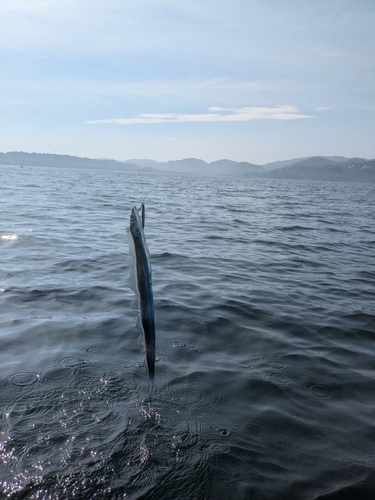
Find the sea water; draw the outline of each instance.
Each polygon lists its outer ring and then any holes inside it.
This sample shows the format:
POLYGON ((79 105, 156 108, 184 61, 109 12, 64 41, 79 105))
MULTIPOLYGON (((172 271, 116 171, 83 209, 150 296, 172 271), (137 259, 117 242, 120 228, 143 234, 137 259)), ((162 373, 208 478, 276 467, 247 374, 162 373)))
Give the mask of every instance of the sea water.
POLYGON ((0 498, 45 499, 319 499, 375 498, 375 185, 271 180, 242 177, 208 177, 160 173, 2 166, 0 175, 0 498), (154 398, 149 402, 143 338, 137 326, 137 311, 131 308, 134 295, 127 284, 131 260, 126 233, 132 206, 146 203, 146 235, 152 259, 156 322, 157 356, 154 398))

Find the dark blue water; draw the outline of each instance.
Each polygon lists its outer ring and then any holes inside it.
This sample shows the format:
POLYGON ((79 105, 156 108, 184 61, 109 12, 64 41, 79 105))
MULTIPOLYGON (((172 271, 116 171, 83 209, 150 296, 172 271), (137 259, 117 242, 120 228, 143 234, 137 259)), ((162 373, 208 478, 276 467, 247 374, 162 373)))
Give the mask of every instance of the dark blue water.
POLYGON ((0 417, 0 497, 16 499, 334 499, 375 498, 375 185, 332 183, 291 182, 227 177, 205 177, 43 168, 0 167, 0 417), (146 234, 152 258, 157 334, 157 357, 154 399, 149 405, 143 341, 136 327, 137 312, 130 308, 134 297, 128 285, 130 262, 126 232, 132 206, 146 202, 146 234))

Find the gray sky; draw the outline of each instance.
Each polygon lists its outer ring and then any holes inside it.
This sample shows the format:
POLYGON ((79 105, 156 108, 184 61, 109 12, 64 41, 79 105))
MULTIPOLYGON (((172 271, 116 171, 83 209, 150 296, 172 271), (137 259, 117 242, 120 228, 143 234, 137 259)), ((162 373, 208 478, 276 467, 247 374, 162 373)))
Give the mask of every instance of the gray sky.
POLYGON ((375 2, 371 0, 147 0, 0 0, 0 151, 32 151, 118 159, 151 158, 159 161, 195 157, 210 161, 226 158, 262 164, 274 160, 314 155, 375 156, 375 2))

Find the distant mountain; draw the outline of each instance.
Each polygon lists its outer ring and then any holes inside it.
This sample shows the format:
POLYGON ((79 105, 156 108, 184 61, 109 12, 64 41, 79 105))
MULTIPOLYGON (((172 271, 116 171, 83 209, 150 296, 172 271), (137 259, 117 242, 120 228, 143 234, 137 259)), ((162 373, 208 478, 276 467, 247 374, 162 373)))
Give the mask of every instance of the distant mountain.
POLYGON ((186 159, 180 160, 175 160, 169 161, 157 167, 158 170, 173 172, 186 173, 201 173, 204 171, 208 164, 203 160, 198 159, 194 158, 190 158, 186 159))
POLYGON ((253 164, 246 162, 237 162, 229 160, 217 160, 219 161, 211 162, 208 166, 211 171, 217 173, 228 173, 236 175, 256 174, 264 171, 263 167, 253 164))
POLYGON ((292 166, 295 167, 322 167, 338 165, 339 163, 325 157, 310 157, 302 160, 293 164, 292 166))
POLYGON ((44 153, 7 152, 9 153, 0 153, 0 165, 14 165, 37 166, 57 167, 80 168, 119 168, 129 170, 139 170, 138 165, 127 164, 113 160, 105 159, 92 159, 66 155, 61 155, 44 153))
POLYGON ((326 158, 339 163, 342 162, 349 160, 349 158, 342 156, 326 156, 323 158, 326 158))
POLYGON ((129 171, 148 172, 160 171, 212 175, 244 175, 255 177, 274 179, 317 180, 357 182, 375 183, 375 159, 370 160, 361 158, 347 158, 338 156, 324 157, 310 157, 274 162, 261 166, 245 162, 240 162, 224 159, 209 163, 200 159, 190 158, 165 162, 157 162, 153 160, 129 160, 121 162, 104 158, 94 159, 65 155, 17 152, 0 153, 0 165, 57 167, 95 169, 117 169, 129 171))
POLYGON ((272 162, 262 165, 263 168, 267 171, 273 170, 289 166, 293 164, 303 160, 307 158, 307 157, 303 158, 298 158, 287 160, 278 161, 272 162))
POLYGON ((334 162, 343 162, 347 160, 348 160, 348 158, 341 156, 331 156, 327 157, 308 157, 298 158, 287 160, 271 162, 266 164, 262 165, 265 170, 267 171, 285 167, 298 163, 305 160, 308 160, 312 158, 322 158, 330 160, 334 162))
POLYGON ((266 172, 262 177, 277 179, 298 180, 312 180, 331 181, 375 183, 375 159, 371 160, 357 158, 347 159, 342 162, 335 161, 322 157, 312 157, 285 167, 266 172))
POLYGON ((194 174, 217 175, 221 174, 240 175, 248 174, 251 175, 265 171, 260 166, 245 162, 238 162, 226 159, 219 160, 214 162, 208 163, 202 160, 194 158, 186 158, 188 159, 169 161, 165 163, 161 163, 153 167, 159 170, 174 172, 194 174))
POLYGON ((155 168, 165 163, 163 162, 158 162, 154 160, 150 159, 130 159, 125 161, 124 162, 124 163, 136 165, 142 168, 155 168))

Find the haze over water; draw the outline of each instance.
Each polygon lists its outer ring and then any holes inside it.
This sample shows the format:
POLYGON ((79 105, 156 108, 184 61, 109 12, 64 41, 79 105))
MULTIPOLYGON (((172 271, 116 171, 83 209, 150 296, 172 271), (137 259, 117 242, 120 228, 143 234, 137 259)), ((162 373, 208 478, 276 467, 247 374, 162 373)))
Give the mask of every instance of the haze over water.
POLYGON ((284 181, 236 177, 211 177, 74 169, 0 167, 1 224, 0 229, 0 491, 3 498, 162 499, 333 499, 374 497, 375 435, 374 401, 375 375, 375 282, 374 259, 375 227, 375 185, 284 181), (131 307, 134 296, 128 285, 130 262, 126 232, 132 206, 146 202, 146 235, 152 259, 156 318, 157 356, 154 400, 149 404, 142 335, 136 327, 137 313, 131 307))

